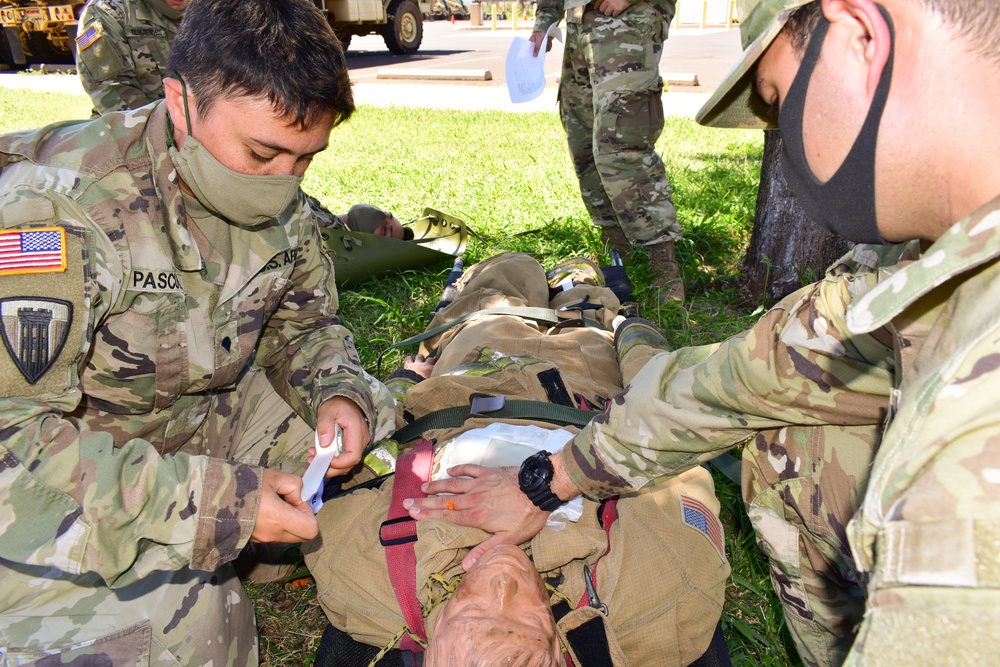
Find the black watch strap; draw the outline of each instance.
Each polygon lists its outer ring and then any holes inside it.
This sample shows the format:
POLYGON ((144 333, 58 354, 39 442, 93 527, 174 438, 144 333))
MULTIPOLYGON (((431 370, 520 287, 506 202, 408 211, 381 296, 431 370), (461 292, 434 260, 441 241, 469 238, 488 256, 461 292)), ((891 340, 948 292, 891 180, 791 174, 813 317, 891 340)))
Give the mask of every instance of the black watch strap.
POLYGON ((539 489, 532 493, 527 494, 532 503, 540 509, 547 512, 552 512, 564 503, 548 488, 539 489))

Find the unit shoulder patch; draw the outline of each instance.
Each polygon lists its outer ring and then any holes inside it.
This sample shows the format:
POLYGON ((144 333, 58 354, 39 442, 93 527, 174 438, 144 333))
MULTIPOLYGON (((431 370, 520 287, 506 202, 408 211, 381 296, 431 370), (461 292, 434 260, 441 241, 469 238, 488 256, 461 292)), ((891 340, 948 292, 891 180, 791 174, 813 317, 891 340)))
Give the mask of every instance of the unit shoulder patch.
POLYGON ((66 232, 62 227, 39 227, 35 228, 14 230, 0 230, 0 276, 36 273, 55 273, 65 271, 67 267, 66 246, 66 232))
POLYGON ((42 297, 10 297, 0 299, 0 337, 13 362, 29 384, 35 384, 52 366, 66 342, 73 316, 73 304, 67 301, 42 297))

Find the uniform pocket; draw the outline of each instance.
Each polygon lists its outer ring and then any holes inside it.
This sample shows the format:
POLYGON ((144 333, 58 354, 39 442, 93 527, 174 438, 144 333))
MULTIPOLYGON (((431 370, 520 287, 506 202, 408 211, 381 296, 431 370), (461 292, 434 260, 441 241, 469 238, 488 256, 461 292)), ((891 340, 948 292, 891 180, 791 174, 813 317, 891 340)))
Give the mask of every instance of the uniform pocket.
POLYGON ((661 92, 657 90, 645 90, 632 93, 619 94, 611 101, 608 107, 609 122, 604 127, 602 140, 622 150, 642 151, 653 145, 661 134, 664 121, 664 116, 661 92))
POLYGON ((55 665, 65 664, 98 665, 106 664, 118 667, 145 667, 149 665, 150 659, 151 628, 148 621, 143 621, 132 626, 98 638, 85 640, 61 646, 41 649, 23 648, 9 646, 5 648, 5 665, 12 667, 55 665))
POLYGON ((215 353, 216 370, 211 383, 213 387, 222 387, 232 382, 243 370, 256 347, 267 321, 277 309, 291 281, 277 273, 258 275, 230 302, 230 313, 225 323, 216 330, 215 353))

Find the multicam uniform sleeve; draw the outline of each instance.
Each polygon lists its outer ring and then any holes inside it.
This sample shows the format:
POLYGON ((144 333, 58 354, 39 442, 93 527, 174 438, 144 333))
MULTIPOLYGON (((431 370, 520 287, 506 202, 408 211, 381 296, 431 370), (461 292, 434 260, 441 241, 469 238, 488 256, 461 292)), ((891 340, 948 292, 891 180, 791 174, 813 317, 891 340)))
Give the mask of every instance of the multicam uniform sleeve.
POLYGON ((532 31, 545 31, 553 24, 561 20, 564 9, 563 6, 563 0, 539 0, 536 5, 534 26, 532 31))
POLYGON ((675 15, 676 9, 676 0, 647 0, 649 4, 659 9, 664 18, 664 20, 668 22, 672 20, 675 15))
POLYGON ((346 397, 358 405, 367 420, 375 443, 384 438, 395 428, 395 410, 393 397, 385 386, 363 369, 350 332, 341 324, 336 312, 339 305, 332 262, 328 254, 321 249, 320 230, 308 207, 301 207, 298 213, 304 233, 300 236, 295 265, 290 278, 290 287, 278 309, 269 319, 257 352, 256 362, 266 370, 272 385, 293 409, 314 425, 318 408, 324 402, 336 396, 346 397))
POLYGON ((139 108, 159 98, 150 99, 138 81, 136 65, 126 35, 125 16, 120 5, 104 2, 89 2, 82 13, 78 33, 76 63, 82 86, 91 98, 96 113, 102 115, 108 112, 139 108))
POLYGON ((73 574, 95 572, 111 586, 124 586, 153 571, 185 566, 208 571, 236 557, 253 530, 260 497, 263 469, 206 457, 177 454, 162 457, 151 443, 138 438, 116 445, 110 433, 95 431, 74 414, 82 400, 81 371, 91 358, 93 336, 122 289, 121 267, 115 248, 73 203, 55 195, 41 196, 33 189, 0 200, 5 235, 42 230, 59 239, 66 258, 64 267, 30 273, 7 269, 0 274, 3 346, 0 350, 0 557, 11 562, 60 570, 73 574))
POLYGON ((655 478, 676 475, 746 440, 759 430, 790 425, 830 424, 851 425, 883 423, 896 367, 889 333, 883 329, 861 336, 846 334, 845 311, 850 301, 870 288, 887 272, 839 263, 820 281, 785 298, 747 332, 716 345, 685 348, 652 356, 605 413, 599 416, 573 440, 564 461, 569 475, 586 496, 600 498, 640 488, 655 478))

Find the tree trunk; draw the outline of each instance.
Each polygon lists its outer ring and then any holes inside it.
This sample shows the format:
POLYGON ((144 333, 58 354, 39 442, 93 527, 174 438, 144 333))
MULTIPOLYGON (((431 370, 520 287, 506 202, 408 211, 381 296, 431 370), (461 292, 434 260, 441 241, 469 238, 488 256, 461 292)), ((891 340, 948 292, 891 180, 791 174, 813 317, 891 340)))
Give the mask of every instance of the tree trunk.
POLYGON ((773 303, 806 284, 820 278, 827 267, 851 248, 853 244, 807 218, 789 189, 782 172, 779 158, 782 144, 780 133, 775 130, 766 131, 760 183, 753 230, 748 250, 741 264, 741 293, 748 303, 773 303))

